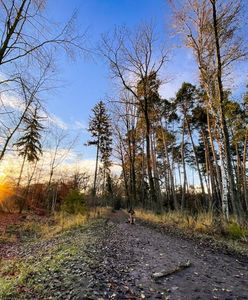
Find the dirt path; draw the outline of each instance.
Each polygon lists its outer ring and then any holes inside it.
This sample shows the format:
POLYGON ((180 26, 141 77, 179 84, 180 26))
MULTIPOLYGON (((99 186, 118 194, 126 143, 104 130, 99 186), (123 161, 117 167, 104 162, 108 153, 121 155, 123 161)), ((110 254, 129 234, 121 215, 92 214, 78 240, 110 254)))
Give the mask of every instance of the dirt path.
MULTIPOLYGON (((127 216, 124 212, 111 213, 108 220, 96 220, 91 225, 77 228, 48 241, 39 241, 32 244, 23 245, 18 248, 18 254, 21 264, 25 263, 32 269, 16 288, 17 294, 2 299, 78 299, 169 299, 173 300, 182 299, 190 300, 195 299, 234 299, 248 299, 248 262, 224 254, 216 253, 194 241, 187 240, 162 233, 138 223, 132 225, 127 223, 127 216), (181 271, 155 281, 152 276, 155 272, 166 271, 176 269, 180 263, 186 263, 189 259, 191 266, 181 271)), ((17 270, 13 269, 14 275, 17 270)))
POLYGON ((197 243, 162 234, 151 229, 138 224, 133 225, 126 223, 126 216, 120 212, 111 216, 106 228, 106 236, 102 243, 102 249, 99 249, 98 256, 98 263, 91 274, 93 278, 91 287, 97 297, 105 299, 140 299, 144 298, 153 299, 243 299, 248 299, 248 263, 226 255, 214 253, 210 250, 197 245, 197 243), (156 281, 153 280, 151 275, 155 272, 174 269, 181 263, 185 263, 189 259, 192 264, 189 268, 174 274, 156 281))

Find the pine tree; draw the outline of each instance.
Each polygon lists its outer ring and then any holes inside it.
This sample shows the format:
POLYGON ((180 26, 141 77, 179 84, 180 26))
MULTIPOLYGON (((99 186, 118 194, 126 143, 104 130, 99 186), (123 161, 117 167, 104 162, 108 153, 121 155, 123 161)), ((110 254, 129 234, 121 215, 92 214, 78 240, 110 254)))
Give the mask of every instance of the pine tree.
POLYGON ((18 186, 20 183, 21 177, 24 165, 26 160, 29 162, 39 161, 39 157, 42 153, 42 146, 40 142, 41 135, 40 133, 44 128, 41 124, 41 118, 38 114, 38 110, 39 108, 40 107, 36 106, 33 111, 30 109, 25 116, 23 122, 24 120, 25 127, 23 136, 21 136, 15 144, 18 150, 19 154, 19 156, 23 156, 23 161, 20 174, 18 181, 18 186))
POLYGON ((161 83, 157 76, 157 72, 150 72, 145 79, 138 80, 137 89, 137 94, 139 98, 138 104, 139 104, 140 119, 143 123, 144 121, 146 149, 147 171, 151 198, 154 202, 160 202, 161 194, 160 188, 158 180, 154 147, 153 138, 153 132, 158 122, 158 108, 161 102, 158 90, 161 83))
MULTIPOLYGON (((92 109, 93 115, 90 119, 88 131, 91 133, 92 140, 88 141, 88 145, 94 145, 97 147, 96 156, 96 162, 94 179, 93 190, 93 195, 96 196, 96 187, 98 171, 98 164, 100 159, 102 166, 104 176, 102 177, 106 178, 106 174, 110 173, 110 167, 111 165, 110 158, 112 150, 112 137, 110 119, 107 113, 106 107, 102 100, 96 104, 94 108, 92 109)), ((105 178, 104 181, 105 183, 105 178)))
MULTIPOLYGON (((204 188, 203 180, 200 168, 198 154, 197 156, 197 151, 194 139, 193 140, 193 135, 191 125, 191 116, 190 114, 192 109, 195 104, 195 102, 199 101, 198 96, 197 90, 195 86, 189 83, 184 82, 179 90, 176 95, 176 101, 178 105, 183 116, 183 131, 184 129, 183 136, 184 136, 187 130, 191 143, 194 155, 196 168, 197 168, 199 178, 202 192, 204 198, 206 203, 207 201, 204 188)), ((183 160, 184 176, 186 175, 186 171, 184 159, 184 153, 182 154, 183 160)), ((183 142, 183 149, 184 147, 184 140, 183 142)))

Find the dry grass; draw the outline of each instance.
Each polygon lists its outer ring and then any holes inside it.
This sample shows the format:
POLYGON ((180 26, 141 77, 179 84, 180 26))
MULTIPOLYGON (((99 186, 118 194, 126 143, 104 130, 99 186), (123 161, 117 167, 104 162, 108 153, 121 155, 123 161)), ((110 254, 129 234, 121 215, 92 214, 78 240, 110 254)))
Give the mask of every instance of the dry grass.
MULTIPOLYGON (((39 224, 40 228, 36 230, 37 232, 41 231, 41 237, 46 238, 50 238, 62 232, 67 231, 76 227, 81 226, 86 224, 92 220, 102 217, 103 217, 109 212, 109 208, 97 208, 96 210, 92 210, 88 211, 84 214, 68 214, 64 212, 59 212, 54 215, 54 217, 44 224, 39 224)), ((32 222, 30 225, 32 226, 32 222)))
POLYGON ((223 219, 217 219, 210 213, 200 213, 196 216, 192 216, 185 213, 179 211, 165 212, 161 214, 156 214, 150 211, 136 210, 136 217, 146 221, 159 224, 181 229, 187 231, 210 235, 223 236, 228 238, 233 239, 247 240, 248 234, 248 228, 244 226, 242 227, 238 224, 235 218, 232 218, 228 224, 223 219))
POLYGON ((81 226, 88 223, 91 220, 93 220, 97 218, 106 216, 109 213, 110 209, 108 208, 98 208, 95 210, 91 210, 87 212, 84 214, 67 214, 63 212, 56 213, 54 217, 54 224, 51 226, 50 224, 46 224, 42 226, 42 236, 47 237, 49 238, 62 232, 65 231, 69 230, 75 227, 81 226))
POLYGON ((100 217, 104 217, 110 212, 110 208, 98 208, 95 210, 90 210, 82 214, 70 214, 63 212, 57 212, 54 216, 48 217, 41 217, 34 215, 27 215, 26 219, 22 221, 14 219, 7 225, 5 230, 0 231, 0 242, 17 242, 20 238, 22 241, 27 240, 35 240, 39 238, 50 238, 61 233, 69 230, 76 227, 85 225, 92 220, 96 219, 100 217))

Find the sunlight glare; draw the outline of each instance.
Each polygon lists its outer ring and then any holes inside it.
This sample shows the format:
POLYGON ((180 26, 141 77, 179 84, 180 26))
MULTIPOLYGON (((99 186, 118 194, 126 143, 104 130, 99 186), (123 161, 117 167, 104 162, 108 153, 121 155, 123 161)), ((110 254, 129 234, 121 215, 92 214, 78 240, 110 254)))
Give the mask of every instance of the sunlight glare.
POLYGON ((12 195, 13 193, 13 189, 11 185, 7 180, 7 178, 6 174, 3 169, 0 169, 0 203, 2 203, 6 198, 7 197, 12 195))

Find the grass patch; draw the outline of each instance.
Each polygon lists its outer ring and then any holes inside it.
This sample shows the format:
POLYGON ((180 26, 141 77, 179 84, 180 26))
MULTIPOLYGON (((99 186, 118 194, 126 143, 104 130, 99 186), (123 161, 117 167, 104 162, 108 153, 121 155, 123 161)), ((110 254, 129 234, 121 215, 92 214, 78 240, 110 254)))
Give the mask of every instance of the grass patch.
POLYGON ((185 229, 193 229, 200 232, 208 232, 213 223, 213 218, 211 214, 200 214, 196 216, 191 216, 186 214, 179 211, 170 212, 166 212, 158 214, 154 213, 150 211, 138 210, 136 210, 136 216, 139 218, 149 222, 167 224, 165 225, 171 226, 175 226, 175 224, 178 228, 185 229))
POLYGON ((45 237, 49 238, 56 235, 60 233, 86 224, 91 220, 93 220, 97 218, 106 216, 109 211, 109 208, 102 208, 100 207, 95 210, 87 211, 86 213, 82 214, 69 214, 65 212, 60 212, 55 214, 53 219, 54 223, 51 227, 51 225, 47 223, 42 226, 42 236, 45 237))
POLYGON ((53 216, 49 217, 38 217, 34 215, 26 215, 29 217, 23 221, 16 224, 9 224, 4 232, 0 236, 0 243, 13 243, 19 241, 21 242, 34 241, 39 239, 50 238, 59 234, 62 232, 87 224, 91 220, 101 217, 105 216, 111 210, 108 208, 97 208, 96 210, 86 211, 85 213, 71 214, 64 212, 56 212, 53 216))
POLYGON ((18 293, 18 288, 25 286, 25 288, 36 292, 41 293, 44 288, 43 283, 39 284, 39 278, 43 278, 47 274, 53 273, 57 271, 60 271, 61 265, 64 261, 68 261, 78 254, 79 249, 79 245, 62 245, 56 246, 50 249, 49 254, 42 253, 41 257, 35 259, 31 257, 27 259, 7 260, 1 261, 0 266, 0 299, 19 299, 18 293))
POLYGON ((52 281, 52 277, 55 272, 63 272, 62 264, 71 260, 77 259, 79 251, 86 247, 89 240, 91 244, 95 237, 88 237, 84 235, 79 235, 97 218, 102 217, 109 212, 109 209, 103 209, 99 208, 95 211, 84 215, 79 214, 75 215, 58 213, 51 219, 46 222, 41 222, 37 223, 33 220, 21 224, 10 226, 10 235, 12 236, 17 232, 30 238, 20 240, 23 248, 28 250, 30 246, 39 243, 40 247, 34 250, 34 253, 30 253, 21 258, 0 259, 0 299, 36 299, 36 296, 31 296, 28 298, 21 298, 21 294, 24 290, 27 294, 29 290, 32 295, 41 295, 46 289, 45 285, 49 279, 52 281))
POLYGON ((231 239, 238 240, 242 240, 247 238, 248 236, 248 232, 247 228, 242 227, 238 224, 234 222, 231 222, 226 225, 226 231, 228 235, 231 239))

